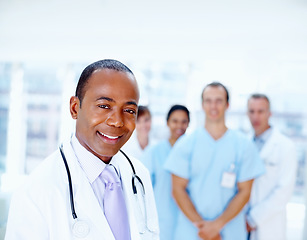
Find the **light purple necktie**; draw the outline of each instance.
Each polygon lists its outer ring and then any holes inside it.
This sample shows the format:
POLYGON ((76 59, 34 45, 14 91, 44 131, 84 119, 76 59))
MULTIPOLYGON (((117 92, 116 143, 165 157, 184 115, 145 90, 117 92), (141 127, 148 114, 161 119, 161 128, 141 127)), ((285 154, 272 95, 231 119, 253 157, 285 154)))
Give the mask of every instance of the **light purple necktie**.
POLYGON ((111 165, 107 165, 102 172, 100 176, 105 182, 105 189, 103 202, 105 215, 111 229, 116 240, 130 240, 130 230, 128 218, 128 215, 122 188, 121 185, 121 181, 115 171, 115 168, 111 165))

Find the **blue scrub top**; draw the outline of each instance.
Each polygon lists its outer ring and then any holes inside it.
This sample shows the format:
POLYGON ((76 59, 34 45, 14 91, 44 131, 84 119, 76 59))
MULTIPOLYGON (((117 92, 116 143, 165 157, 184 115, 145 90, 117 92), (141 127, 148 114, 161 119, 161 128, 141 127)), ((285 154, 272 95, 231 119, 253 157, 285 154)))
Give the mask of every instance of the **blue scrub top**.
POLYGON ((174 232, 175 230, 177 217, 179 210, 171 194, 172 190, 171 183, 171 174, 163 168, 163 166, 172 148, 168 140, 164 140, 153 146, 145 150, 143 156, 142 161, 149 171, 151 176, 155 198, 159 221, 160 235, 160 240, 170 240, 174 239, 174 232))
MULTIPOLYGON (((204 220, 213 220, 223 213, 228 204, 238 191, 237 184, 230 188, 222 187, 221 182, 223 173, 231 171, 236 174, 236 183, 242 182, 256 178, 265 172, 265 167, 253 142, 241 133, 233 130, 227 130, 225 134, 218 140, 214 140, 205 128, 200 128, 190 135, 183 137, 177 141, 165 164, 165 168, 172 173, 178 176, 189 180, 187 190, 192 201, 196 209, 204 220)), ((221 232, 222 240, 243 240, 247 239, 244 211, 242 210, 237 216, 225 225, 221 232)), ((175 239, 178 240, 198 240, 198 230, 185 216, 181 211, 178 217, 178 223, 175 232, 175 239)))

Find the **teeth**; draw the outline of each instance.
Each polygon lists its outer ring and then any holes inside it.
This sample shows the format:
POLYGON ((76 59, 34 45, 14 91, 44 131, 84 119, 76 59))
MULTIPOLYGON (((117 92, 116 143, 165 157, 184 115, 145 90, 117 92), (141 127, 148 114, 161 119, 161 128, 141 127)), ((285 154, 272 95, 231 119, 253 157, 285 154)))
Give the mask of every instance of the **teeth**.
POLYGON ((115 137, 107 135, 103 133, 100 133, 101 135, 106 137, 110 139, 117 139, 119 137, 117 136, 115 137))

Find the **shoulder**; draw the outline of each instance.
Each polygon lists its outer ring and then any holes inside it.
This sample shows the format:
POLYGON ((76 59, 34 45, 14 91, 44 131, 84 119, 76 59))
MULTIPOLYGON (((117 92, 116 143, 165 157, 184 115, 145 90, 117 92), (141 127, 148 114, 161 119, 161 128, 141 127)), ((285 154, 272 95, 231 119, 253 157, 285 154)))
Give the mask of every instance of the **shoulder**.
POLYGON ((274 128, 271 137, 271 141, 269 138, 268 141, 272 144, 273 144, 278 148, 280 153, 287 153, 285 152, 291 153, 294 155, 296 151, 296 148, 294 142, 290 138, 283 134, 278 130, 274 128))
POLYGON ((59 169, 60 161, 60 155, 58 150, 42 161, 42 163, 38 165, 28 177, 24 183, 15 191, 14 195, 22 196, 27 196, 34 199, 41 199, 47 192, 51 192, 58 187, 58 181, 62 178, 61 174, 61 170, 59 169))
POLYGON ((148 148, 152 151, 159 151, 157 150, 162 149, 168 147, 169 143, 168 144, 168 140, 164 139, 166 140, 162 140, 158 142, 153 145, 152 145, 148 148))
POLYGON ((202 128, 198 128, 193 131, 194 132, 188 133, 186 133, 179 138, 175 144, 176 146, 177 142, 183 144, 188 144, 188 143, 192 144, 196 141, 203 139, 204 133, 205 130, 202 128))
MULTIPOLYGON (((40 179, 43 181, 48 181, 57 177, 60 171, 59 170, 59 166, 60 166, 62 162, 60 160, 62 159, 59 151, 58 150, 54 152, 45 159, 43 160, 41 164, 38 165, 36 169, 34 169, 32 173, 30 175, 30 179, 40 179)), ((64 168, 64 164, 63 162, 63 166, 64 168)))
POLYGON ((242 132, 238 130, 229 129, 228 131, 230 132, 231 137, 232 137, 240 141, 244 141, 249 140, 248 136, 242 132))
POLYGON ((282 133, 278 130, 277 129, 273 129, 272 136, 273 138, 274 136, 275 141, 276 141, 288 144, 293 144, 293 141, 288 137, 282 133))
POLYGON ((252 144, 253 144, 252 140, 245 134, 242 132, 238 130, 233 130, 229 129, 228 132, 229 130, 229 139, 235 143, 235 144, 239 144, 241 146, 246 146, 252 144))
POLYGON ((232 145, 236 150, 239 153, 244 155, 248 154, 249 155, 257 155, 258 153, 258 151, 255 144, 247 135, 242 132, 238 130, 229 130, 229 140, 232 144, 232 145))

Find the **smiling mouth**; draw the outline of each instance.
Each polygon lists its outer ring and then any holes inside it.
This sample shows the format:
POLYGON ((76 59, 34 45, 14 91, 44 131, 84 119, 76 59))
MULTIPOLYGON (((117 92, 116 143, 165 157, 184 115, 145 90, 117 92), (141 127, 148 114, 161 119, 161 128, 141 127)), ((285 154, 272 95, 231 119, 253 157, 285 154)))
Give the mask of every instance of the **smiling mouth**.
POLYGON ((103 132, 99 132, 97 133, 105 138, 112 140, 116 140, 122 137, 123 136, 112 136, 102 133, 103 132))
POLYGON ((184 133, 184 130, 180 129, 177 129, 175 132, 176 134, 181 135, 184 133))

